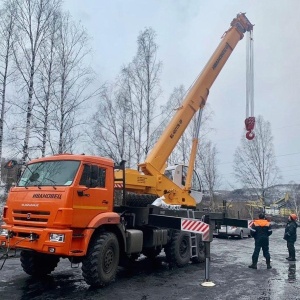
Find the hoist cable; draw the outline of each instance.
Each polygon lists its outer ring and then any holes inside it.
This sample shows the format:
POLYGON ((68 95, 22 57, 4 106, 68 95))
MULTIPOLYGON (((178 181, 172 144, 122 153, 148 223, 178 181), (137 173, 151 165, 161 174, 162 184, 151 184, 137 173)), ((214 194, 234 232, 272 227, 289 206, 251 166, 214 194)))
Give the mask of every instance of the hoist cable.
POLYGON ((247 34, 246 43, 246 117, 253 116, 254 114, 254 62, 253 40, 252 31, 245 33, 247 34))
POLYGON ((252 31, 246 33, 246 90, 246 114, 245 125, 247 133, 246 134, 246 138, 250 140, 252 140, 253 139, 255 135, 253 131, 255 125, 254 110, 254 61, 253 40, 252 31))

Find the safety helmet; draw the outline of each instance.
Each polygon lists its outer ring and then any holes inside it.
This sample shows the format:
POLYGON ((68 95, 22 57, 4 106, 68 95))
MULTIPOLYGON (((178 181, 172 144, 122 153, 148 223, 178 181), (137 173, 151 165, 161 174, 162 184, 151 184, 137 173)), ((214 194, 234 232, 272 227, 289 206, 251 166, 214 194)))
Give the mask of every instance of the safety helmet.
POLYGON ((290 217, 292 220, 296 221, 298 218, 296 214, 291 214, 290 217))

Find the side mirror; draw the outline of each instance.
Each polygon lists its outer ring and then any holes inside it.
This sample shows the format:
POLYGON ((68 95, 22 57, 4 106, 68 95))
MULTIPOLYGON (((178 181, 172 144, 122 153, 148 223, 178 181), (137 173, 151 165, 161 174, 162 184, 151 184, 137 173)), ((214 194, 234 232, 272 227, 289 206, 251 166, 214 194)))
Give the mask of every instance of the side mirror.
POLYGON ((18 162, 15 160, 9 160, 4 166, 5 169, 11 169, 15 167, 17 164, 18 166, 18 162))
POLYGON ((78 196, 80 197, 84 196, 84 192, 82 191, 77 191, 78 196))
POLYGON ((39 176, 40 177, 39 173, 35 173, 37 172, 33 173, 29 178, 29 181, 32 182, 38 180, 39 176))

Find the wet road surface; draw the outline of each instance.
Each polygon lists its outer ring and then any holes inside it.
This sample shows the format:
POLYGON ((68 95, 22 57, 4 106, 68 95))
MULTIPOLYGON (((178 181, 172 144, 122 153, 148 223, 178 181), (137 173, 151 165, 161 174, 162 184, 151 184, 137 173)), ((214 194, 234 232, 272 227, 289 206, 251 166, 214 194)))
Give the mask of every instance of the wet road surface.
MULTIPOLYGON (((34 279, 24 273, 20 265, 19 257, 8 259, 0 273, 0 300, 25 300, 34 299, 39 300, 50 299, 76 299, 143 300, 158 300, 162 299, 169 300, 220 299, 259 300, 300 300, 300 265, 300 254, 298 262, 289 262, 284 259, 287 255, 286 242, 282 239, 284 228, 274 229, 270 239, 270 250, 273 269, 267 271, 264 259, 261 252, 258 264, 258 270, 249 269, 248 266, 251 262, 251 257, 254 247, 254 240, 250 238, 241 240, 233 239, 215 239, 211 244, 210 280, 214 283, 215 287, 204 287, 200 285, 205 281, 204 264, 191 264, 183 268, 170 269, 163 261, 163 254, 157 260, 155 264, 146 259, 139 260, 131 270, 120 269, 115 282, 107 287, 100 289, 91 289, 83 280, 80 268, 71 268, 68 260, 62 259, 55 271, 49 277, 38 279, 34 279)), ((300 253, 300 246, 296 243, 296 254, 300 253)))

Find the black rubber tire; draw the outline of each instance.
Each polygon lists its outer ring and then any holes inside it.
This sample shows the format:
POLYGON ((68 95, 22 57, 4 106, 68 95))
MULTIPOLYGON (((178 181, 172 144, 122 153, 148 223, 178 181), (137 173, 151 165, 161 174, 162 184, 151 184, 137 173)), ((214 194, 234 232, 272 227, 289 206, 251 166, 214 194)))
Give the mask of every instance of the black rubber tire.
POLYGON ((120 253, 118 241, 116 236, 114 233, 106 232, 102 232, 94 238, 91 242, 87 253, 82 262, 82 273, 85 280, 87 284, 93 287, 102 287, 107 285, 114 280, 116 275, 119 262, 119 257, 120 253))
POLYGON ((201 263, 205 261, 205 247, 204 243, 200 237, 197 237, 198 247, 198 256, 191 259, 193 263, 201 263))
POLYGON ((146 257, 152 260, 156 258, 161 252, 162 248, 158 247, 154 248, 144 248, 142 252, 146 257))
POLYGON ((56 267, 60 259, 60 257, 58 256, 40 253, 39 253, 32 251, 22 250, 20 253, 20 257, 21 265, 24 271, 28 274, 34 276, 44 276, 51 273, 56 267))
POLYGON ((189 233, 181 231, 175 230, 172 235, 170 243, 165 247, 165 251, 167 260, 171 265, 175 265, 179 267, 182 267, 186 265, 190 262, 190 238, 189 233))
POLYGON ((240 231, 239 239, 243 239, 243 231, 240 231))
POLYGON ((126 206, 137 207, 147 207, 147 206, 152 204, 159 196, 150 194, 140 194, 128 193, 126 196, 126 206))

